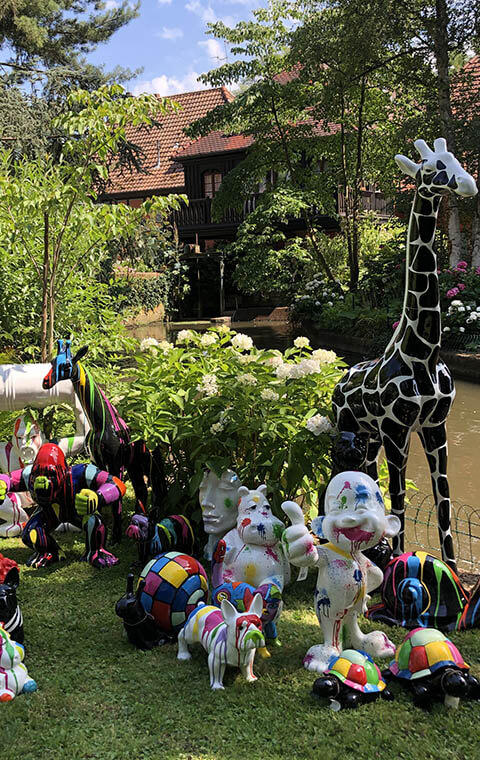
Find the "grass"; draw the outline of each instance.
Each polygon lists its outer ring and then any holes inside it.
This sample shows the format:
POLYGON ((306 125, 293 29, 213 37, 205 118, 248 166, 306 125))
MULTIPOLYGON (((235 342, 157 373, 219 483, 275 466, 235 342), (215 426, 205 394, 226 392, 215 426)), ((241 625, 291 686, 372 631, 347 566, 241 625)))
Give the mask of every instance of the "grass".
MULTIPOLYGON (((84 546, 78 535, 59 536, 68 560, 43 571, 22 567, 18 594, 24 617, 27 668, 38 684, 38 691, 2 706, 2 756, 7 760, 37 760, 46 757, 56 760, 171 760, 253 760, 354 758, 358 760, 414 758, 418 760, 474 760, 480 756, 478 732, 480 704, 465 701, 457 712, 437 704, 429 714, 414 707, 408 695, 394 684, 396 698, 393 703, 378 701, 354 711, 331 712, 308 695, 315 676, 302 668, 302 657, 309 646, 322 640, 312 603, 315 573, 302 583, 294 583, 284 592, 285 608, 278 627, 283 646, 274 650, 270 659, 255 658, 256 683, 248 684, 236 670, 227 671, 224 692, 210 691, 205 652, 195 647, 191 661, 177 662, 175 645, 168 645, 147 653, 136 651, 124 637, 122 623, 113 610, 116 600, 124 593, 126 576, 136 553, 125 538, 119 550, 120 564, 102 572, 78 561, 84 546)), ((480 630, 451 635, 475 674, 480 677, 480 630)), ((18 538, 1 542, 0 551, 23 565, 30 552, 18 538)), ((385 629, 397 644, 403 639, 404 629, 385 629)), ((362 620, 364 631, 373 627, 362 620)))

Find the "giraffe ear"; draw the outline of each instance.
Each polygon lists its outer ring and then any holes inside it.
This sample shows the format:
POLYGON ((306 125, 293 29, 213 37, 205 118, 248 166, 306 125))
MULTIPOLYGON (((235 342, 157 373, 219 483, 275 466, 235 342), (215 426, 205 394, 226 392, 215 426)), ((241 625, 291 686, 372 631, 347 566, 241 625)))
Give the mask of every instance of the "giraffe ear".
POLYGON ((88 351, 88 346, 84 346, 76 353, 72 360, 73 365, 74 364, 80 360, 83 356, 85 356, 88 351))
POLYGON ((414 162, 405 156, 400 154, 395 155, 395 160, 400 169, 405 173, 414 179, 419 169, 419 165, 414 162))

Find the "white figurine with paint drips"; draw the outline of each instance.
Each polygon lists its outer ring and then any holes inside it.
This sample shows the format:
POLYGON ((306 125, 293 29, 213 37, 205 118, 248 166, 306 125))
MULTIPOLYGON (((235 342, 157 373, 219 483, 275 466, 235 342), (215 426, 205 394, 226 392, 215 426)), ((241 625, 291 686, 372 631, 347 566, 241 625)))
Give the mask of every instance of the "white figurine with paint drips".
POLYGON ((293 524, 283 532, 283 542, 288 559, 294 565, 301 567, 318 566, 318 575, 314 599, 315 609, 324 637, 324 644, 311 646, 304 658, 304 668, 319 672, 327 670, 332 656, 337 657, 345 647, 362 650, 376 657, 392 657, 396 647, 383 632, 377 631, 365 634, 359 628, 357 618, 366 608, 368 593, 381 584, 383 572, 363 555, 362 551, 377 544, 384 537, 391 538, 400 530, 400 520, 395 515, 386 515, 383 500, 377 484, 368 476, 359 472, 343 472, 334 477, 327 488, 325 496, 325 516, 314 520, 313 530, 318 536, 327 539, 328 543, 316 546, 306 526, 301 508, 295 502, 287 501, 281 506, 293 524))

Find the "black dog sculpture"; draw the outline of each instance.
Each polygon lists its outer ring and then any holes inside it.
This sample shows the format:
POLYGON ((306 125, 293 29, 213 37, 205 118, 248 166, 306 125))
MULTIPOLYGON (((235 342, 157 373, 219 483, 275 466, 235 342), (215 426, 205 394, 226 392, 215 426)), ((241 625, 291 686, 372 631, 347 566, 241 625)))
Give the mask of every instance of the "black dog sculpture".
POLYGON ((23 617, 17 601, 16 593, 19 583, 19 570, 15 567, 9 570, 4 580, 0 585, 0 622, 11 636, 12 639, 18 643, 23 644, 24 640, 23 617))
POLYGON ((127 577, 127 590, 125 595, 118 600, 115 607, 115 612, 123 621, 125 631, 128 638, 129 642, 139 649, 148 650, 170 641, 168 637, 160 631, 152 615, 146 612, 139 599, 145 581, 141 581, 136 595, 133 590, 134 575, 130 573, 127 577))

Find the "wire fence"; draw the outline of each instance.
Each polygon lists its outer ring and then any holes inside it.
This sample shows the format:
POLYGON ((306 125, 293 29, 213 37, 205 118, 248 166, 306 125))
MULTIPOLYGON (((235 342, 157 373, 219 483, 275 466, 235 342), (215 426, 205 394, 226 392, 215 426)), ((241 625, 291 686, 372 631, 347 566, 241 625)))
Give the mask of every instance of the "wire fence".
MULTIPOLYGON (((405 516, 406 544, 409 550, 415 548, 424 550, 437 556, 441 556, 436 510, 432 496, 419 491, 409 493, 405 516)), ((480 572, 480 509, 476 509, 472 506, 453 500, 452 504, 451 527, 456 560, 459 568, 471 572, 480 572)))

